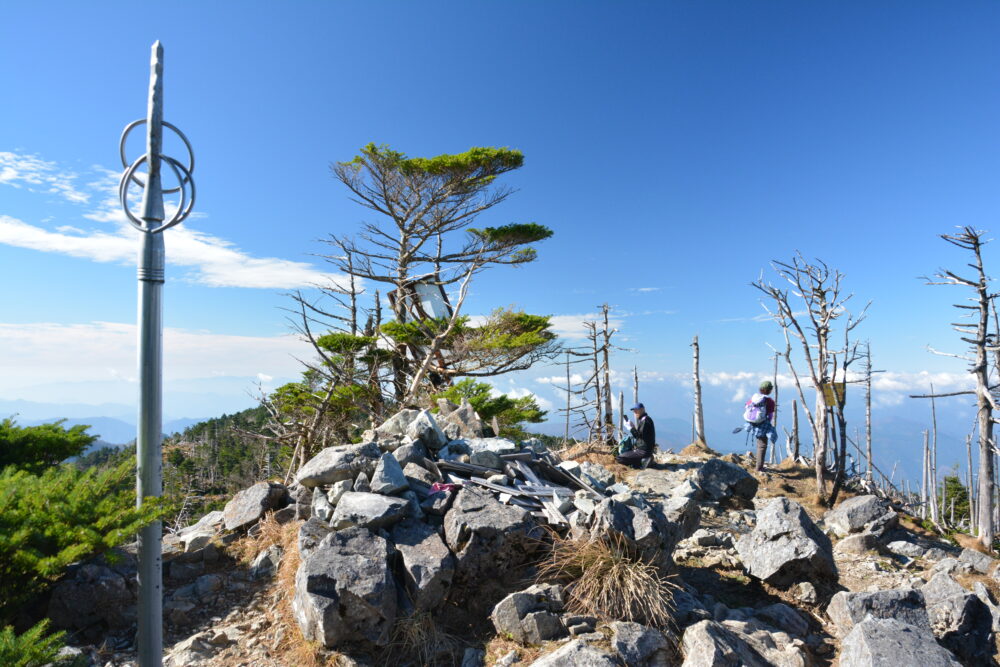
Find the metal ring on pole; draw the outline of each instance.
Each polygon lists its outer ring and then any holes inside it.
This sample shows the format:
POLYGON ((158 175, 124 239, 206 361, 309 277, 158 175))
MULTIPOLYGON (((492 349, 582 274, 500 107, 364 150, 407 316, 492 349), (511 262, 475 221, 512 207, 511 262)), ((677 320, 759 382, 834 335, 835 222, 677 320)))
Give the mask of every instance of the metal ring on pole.
POLYGON ((139 231, 152 234, 159 233, 178 224, 188 217, 193 208, 196 193, 194 181, 190 173, 184 165, 174 158, 162 154, 158 157, 170 166, 181 185, 176 188, 162 192, 181 192, 181 200, 175 212, 171 218, 157 227, 149 229, 143 225, 144 221, 133 214, 128 205, 128 186, 130 181, 135 181, 134 176, 136 169, 147 161, 147 155, 142 155, 127 168, 122 177, 119 184, 119 199, 130 224, 139 231), (188 189, 186 185, 190 185, 190 197, 188 197, 188 189))
MULTIPOLYGON (((195 160, 192 146, 184 133, 178 128, 172 124, 166 121, 161 121, 162 125, 173 131, 183 142, 188 152, 189 156, 188 164, 185 170, 189 179, 194 170, 195 160)), ((131 130, 138 126, 146 123, 147 119, 141 119, 132 122, 125 127, 120 140, 119 147, 121 163, 124 168, 128 168, 129 164, 125 154, 125 149, 127 137, 131 130)), ((145 187, 145 183, 134 173, 130 178, 134 183, 141 187, 145 187)), ((170 189, 163 190, 164 194, 172 194, 178 192, 185 183, 181 183, 178 187, 170 189)))

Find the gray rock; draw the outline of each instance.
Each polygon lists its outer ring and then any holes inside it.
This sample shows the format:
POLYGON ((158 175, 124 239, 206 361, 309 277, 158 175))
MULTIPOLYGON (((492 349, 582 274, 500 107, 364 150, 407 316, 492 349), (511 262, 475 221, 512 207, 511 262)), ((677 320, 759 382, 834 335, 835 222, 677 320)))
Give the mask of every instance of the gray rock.
POLYGON ((399 495, 399 497, 407 501, 406 514, 407 518, 419 519, 423 519, 425 515, 421 508, 421 502, 417 493, 412 490, 408 490, 399 495))
POLYGON ((360 444, 325 448, 305 464, 296 475, 296 482, 311 489, 320 485, 328 485, 343 480, 356 478, 358 474, 371 472, 381 454, 378 445, 374 443, 360 444))
POLYGON ((795 598, 803 603, 811 605, 816 603, 818 598, 818 594, 814 585, 810 582, 806 581, 807 582, 801 582, 795 586, 794 591, 795 598))
POLYGON ((356 492, 349 492, 344 494, 337 506, 331 519, 330 523, 334 529, 339 530, 353 526, 362 526, 373 530, 391 525, 401 520, 405 517, 408 501, 404 499, 372 493, 356 492))
POLYGON ((486 654, 485 650, 470 647, 465 649, 460 667, 484 667, 485 663, 486 654))
POLYGON ((581 465, 575 461, 570 460, 568 461, 563 461, 558 464, 558 467, 568 472, 573 475, 579 475, 581 471, 581 465))
POLYGON ((878 541, 875 535, 871 533, 863 532, 865 533, 856 533, 845 536, 834 545, 834 551, 840 553, 859 554, 863 554, 878 547, 878 541))
POLYGON ((993 651, 991 638, 993 621, 989 608, 975 595, 965 589, 946 573, 938 573, 920 589, 926 601, 927 612, 934 635, 947 648, 964 660, 973 662, 987 660, 993 651))
POLYGON ((422 411, 413 409, 402 409, 375 429, 376 436, 380 441, 385 440, 401 440, 406 437, 407 432, 410 425, 422 411))
POLYGON ((420 610, 430 610, 436 608, 446 597, 454 575, 455 559, 434 528, 415 519, 408 519, 395 525, 392 530, 392 540, 401 556, 403 566, 405 586, 415 607, 420 610))
POLYGON ((454 440, 444 447, 437 451, 437 458, 441 460, 450 461, 458 460, 463 457, 471 455, 471 451, 464 440, 454 440))
POLYGON ((641 508, 607 498, 599 503, 595 509, 590 524, 590 532, 592 536, 601 536, 611 533, 620 534, 633 549, 645 560, 668 569, 673 565, 671 555, 677 543, 682 537, 680 526, 667 520, 659 506, 652 505, 641 508))
POLYGON ((343 495, 353 489, 353 480, 345 479, 334 483, 327 493, 327 498, 331 506, 336 506, 343 495))
POLYGON ((365 471, 358 474, 351 489, 355 492, 362 493, 371 493, 371 488, 369 478, 365 471))
POLYGON ((503 461, 498 454, 487 449, 481 449, 483 450, 473 451, 470 458, 470 463, 496 470, 503 470, 504 466, 503 461))
POLYGON ((626 665, 640 667, 664 664, 676 664, 675 646, 676 640, 672 644, 662 632, 637 623, 617 621, 610 624, 613 634, 611 645, 626 665))
POLYGON ((898 523, 898 516, 890 509, 887 501, 873 495, 864 495, 846 499, 835 508, 827 512, 824 517, 824 523, 841 537, 864 530, 870 524, 874 526, 892 527, 898 523))
POLYGON ((99 623, 113 629, 125 628, 136 619, 136 595, 129 586, 126 577, 108 567, 90 563, 71 570, 69 574, 54 586, 49 601, 47 615, 58 629, 81 630, 99 623))
POLYGON ((685 590, 674 591, 673 602, 675 608, 674 615, 674 619, 678 627, 684 627, 695 623, 702 620, 711 619, 713 614, 705 607, 700 598, 685 590))
POLYGON ((780 667, 809 667, 811 661, 803 641, 794 639, 785 632, 772 628, 752 617, 753 609, 740 609, 738 615, 746 617, 747 621, 730 619, 724 621, 720 624, 748 645, 770 664, 780 667))
POLYGON ((189 533, 197 533, 206 531, 214 533, 220 532, 224 523, 224 512, 220 510, 215 510, 204 515, 194 524, 186 527, 178 531, 178 536, 182 538, 189 533))
POLYGON ((461 405, 455 410, 443 416, 439 416, 439 426, 444 429, 450 439, 481 438, 483 433, 483 423, 469 402, 463 398, 461 405))
POLYGON ((584 481, 587 481, 598 490, 602 491, 615 483, 614 475, 602 465, 589 462, 584 462, 580 465, 582 474, 586 477, 584 481))
POLYGON ((734 633, 715 621, 705 620, 692 625, 685 630, 682 640, 682 651, 685 659, 681 667, 770 667, 771 663, 746 642, 734 633))
POLYGON ((450 508, 455 496, 455 492, 445 491, 439 491, 428 496, 420 505, 422 511, 427 515, 444 517, 450 508))
POLYGON ((809 624, 807 619, 801 612, 784 603, 776 603, 754 610, 754 615, 776 628, 795 636, 805 638, 809 632, 809 624))
POLYGON ((501 504, 491 493, 471 488, 463 488, 458 493, 444 520, 446 542, 456 557, 457 563, 456 582, 476 582, 492 580, 506 572, 511 568, 527 562, 538 548, 541 530, 528 512, 523 509, 501 504))
POLYGON ((833 623, 835 634, 839 637, 845 637, 855 625, 869 616, 879 619, 894 618, 925 633, 931 632, 924 595, 920 590, 908 589, 895 589, 870 592, 854 592, 842 591, 833 596, 827 608, 826 612, 833 623))
POLYGON ((739 506, 748 507, 756 494, 759 484, 755 478, 740 466, 717 458, 707 460, 698 473, 697 483, 709 499, 719 502, 728 501, 739 506))
POLYGON ((299 529, 297 540, 298 550, 302 558, 307 558, 310 553, 317 548, 324 538, 332 532, 330 525, 316 517, 312 517, 304 522, 299 529))
POLYGON ((922 558, 927 549, 911 541, 900 540, 888 542, 885 547, 889 552, 910 558, 922 558))
POLYGON ((168 568, 169 578, 176 581, 192 581, 204 572, 204 563, 199 561, 195 562, 184 562, 178 559, 168 562, 168 568))
POLYGON ((486 481, 491 484, 494 484, 500 486, 507 486, 510 479, 506 474, 499 473, 489 476, 486 481))
POLYGON ((223 585, 223 580, 221 576, 217 574, 204 574, 196 579, 194 583, 194 588, 196 595, 200 598, 204 599, 221 589, 223 585))
POLYGON ((311 509, 312 515, 323 521, 329 521, 335 507, 330 502, 326 494, 321 487, 316 487, 313 491, 313 495, 311 505, 311 509))
POLYGON ((542 440, 533 437, 522 441, 522 448, 529 449, 537 454, 544 454, 548 452, 548 448, 542 440))
POLYGON ((737 540, 735 547, 748 573, 757 578, 779 587, 787 587, 804 580, 829 579, 836 578, 837 574, 829 538, 819 530, 800 505, 782 496, 772 500, 764 509, 757 512, 757 523, 755 529, 737 540))
POLYGON ((613 655, 599 648, 592 646, 581 639, 574 639, 555 651, 546 655, 531 663, 530 667, 616 667, 617 663, 613 655))
POLYGON ((563 609, 563 600, 561 590, 558 586, 542 584, 508 595, 495 606, 491 614, 491 620, 499 635, 508 636, 521 643, 539 644, 543 641, 556 638, 566 633, 558 615, 563 609))
POLYGON ((286 487, 280 484, 267 482, 260 482, 239 492, 228 502, 223 511, 225 530, 234 530, 246 527, 256 522, 268 511, 282 506, 287 503, 288 492, 286 487))
POLYGON ((516 453, 520 450, 516 443, 506 438, 495 437, 489 438, 468 438, 464 439, 465 444, 472 454, 482 451, 488 451, 499 455, 516 453))
POLYGON ((971 549, 965 548, 959 557, 959 562, 968 564, 975 570, 981 574, 989 574, 996 562, 997 561, 987 555, 971 549))
POLYGON ((296 620, 305 638, 333 648, 344 642, 356 642, 364 645, 380 647, 388 644, 391 628, 397 613, 397 588, 390 568, 394 548, 388 541, 364 528, 352 527, 329 535, 311 555, 302 561, 296 575, 295 594, 292 605, 296 620))
POLYGON ((414 442, 402 445, 393 451, 393 455, 397 460, 404 470, 408 464, 422 464, 423 460, 429 456, 426 447, 419 441, 412 441, 414 442))
POLYGON ((696 497, 686 496, 672 496, 667 498, 661 503, 660 507, 668 521, 678 525, 681 538, 692 535, 697 529, 701 518, 700 506, 696 497))
POLYGON ((978 580, 974 585, 974 591, 976 595, 990 611, 993 620, 992 627, 994 633, 1000 631, 1000 608, 993 599, 985 585, 978 580))
POLYGON ((921 629, 893 618, 866 618, 855 625, 842 642, 839 663, 840 667, 883 667, 887 665, 931 667, 958 667, 961 663, 950 653, 935 642, 932 635, 921 629))
POLYGON ((407 480, 399 463, 391 452, 383 454, 378 463, 372 476, 370 484, 372 492, 385 495, 392 495, 397 494, 409 488, 407 480))
POLYGON ((434 417, 428 410, 422 410, 409 424, 406 431, 406 437, 410 440, 419 440, 424 446, 430 450, 435 451, 443 447, 448 443, 448 439, 438 426, 434 417))
POLYGON ((257 555, 251 564, 250 569, 250 576, 255 579, 269 578, 274 576, 277 572, 283 553, 281 547, 277 545, 271 545, 257 555))
POLYGON ((403 469, 403 473, 411 487, 425 487, 428 489, 438 480, 432 473, 416 463, 408 463, 403 469))

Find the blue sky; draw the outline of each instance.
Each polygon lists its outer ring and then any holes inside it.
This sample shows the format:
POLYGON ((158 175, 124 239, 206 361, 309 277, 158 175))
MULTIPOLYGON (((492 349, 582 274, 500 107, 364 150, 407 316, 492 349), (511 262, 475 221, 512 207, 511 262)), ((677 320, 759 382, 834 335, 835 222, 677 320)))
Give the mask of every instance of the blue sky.
MULTIPOLYGON (((704 372, 728 398, 708 414, 733 415, 740 397, 770 365, 768 344, 781 342, 749 285, 773 258, 819 257, 847 274, 847 288, 874 305, 859 334, 871 340, 881 375, 878 400, 891 407, 934 374, 940 387, 964 384, 962 363, 929 355, 924 346, 958 351, 951 310, 957 291, 924 286, 917 277, 966 260, 936 237, 960 225, 997 229, 1000 165, 1000 6, 994 3, 866 2, 255 2, 171 3, 154 12, 127 3, 5 2, 0 9, 0 256, 0 399, 127 404, 134 397, 135 234, 123 227, 113 199, 119 134, 125 123, 144 116, 150 44, 159 38, 166 49, 166 118, 186 131, 197 152, 198 215, 167 234, 167 415, 200 417, 249 405, 248 380, 261 374, 270 385, 294 377, 306 349, 289 334, 283 293, 323 279, 320 237, 351 232, 368 216, 329 175, 329 162, 350 159, 366 142, 386 143, 413 156, 462 151, 473 145, 512 146, 525 152, 525 166, 506 180, 520 192, 479 222, 536 221, 556 231, 532 266, 486 272, 472 288, 470 314, 512 304, 552 316, 569 341, 603 301, 613 305, 622 346, 614 364, 622 374, 638 364, 652 401, 686 413, 691 335, 701 336, 704 372)), ((555 405, 559 394, 542 380, 560 369, 540 369, 495 383, 502 390, 531 391, 555 405)), ((987 262, 996 267, 1000 245, 987 249, 987 262)))

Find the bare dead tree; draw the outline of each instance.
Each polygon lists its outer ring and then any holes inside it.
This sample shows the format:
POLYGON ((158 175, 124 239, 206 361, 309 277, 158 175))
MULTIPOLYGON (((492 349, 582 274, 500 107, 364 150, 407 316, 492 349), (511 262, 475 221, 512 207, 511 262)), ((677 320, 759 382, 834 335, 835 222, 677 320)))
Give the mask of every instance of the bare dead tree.
POLYGON ((610 362, 611 338, 614 332, 609 325, 609 316, 610 308, 609 304, 605 303, 601 305, 603 319, 601 335, 602 373, 603 378, 602 386, 604 405, 604 412, 602 440, 609 442, 614 438, 614 422, 612 404, 612 393, 610 379, 610 362))
POLYGON ((847 314, 847 334, 864 320, 869 303, 856 318, 849 315, 846 307, 853 294, 844 294, 842 283, 845 275, 819 260, 809 264, 799 253, 789 262, 772 261, 772 266, 777 275, 791 287, 779 287, 764 279, 763 275, 751 284, 763 293, 773 308, 764 307, 782 328, 786 342, 785 358, 810 422, 813 438, 817 497, 820 502, 826 502, 826 468, 828 420, 828 407, 823 387, 830 383, 835 367, 833 354, 837 351, 831 347, 831 334, 837 320, 847 314), (815 409, 810 412, 794 365, 791 361, 791 336, 799 341, 805 366, 816 390, 815 409), (805 311, 795 309, 796 302, 800 302, 805 311))
POLYGON ((980 463, 978 484, 977 523, 981 545, 992 551, 995 523, 994 465, 993 412, 998 408, 989 379, 989 354, 998 350, 996 334, 989 331, 990 304, 995 296, 988 291, 989 280, 982 259, 982 247, 986 242, 983 231, 966 226, 959 233, 940 235, 946 242, 972 254, 974 262, 967 264, 974 272, 972 279, 942 268, 933 278, 925 278, 926 284, 960 286, 974 290, 973 305, 955 304, 966 316, 971 316, 972 321, 952 323, 952 327, 960 333, 960 340, 969 346, 970 354, 963 355, 941 352, 929 348, 933 353, 965 360, 970 363, 969 372, 973 375, 976 386, 975 390, 916 396, 922 398, 939 397, 953 395, 975 395, 977 400, 980 463))
POLYGON ((695 441, 707 446, 707 441, 705 433, 700 376, 700 349, 697 335, 695 335, 691 345, 693 349, 693 376, 694 398, 694 417, 695 441))

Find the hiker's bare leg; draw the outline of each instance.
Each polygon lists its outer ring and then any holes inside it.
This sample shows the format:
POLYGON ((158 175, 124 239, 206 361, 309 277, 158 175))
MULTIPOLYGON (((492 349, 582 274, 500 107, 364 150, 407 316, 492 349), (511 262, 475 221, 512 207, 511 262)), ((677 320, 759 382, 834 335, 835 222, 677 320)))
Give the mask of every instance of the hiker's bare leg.
POLYGON ((756 438, 757 447, 755 465, 755 469, 760 472, 763 471, 767 448, 767 442, 766 438, 756 438))

